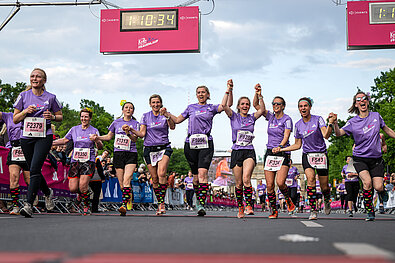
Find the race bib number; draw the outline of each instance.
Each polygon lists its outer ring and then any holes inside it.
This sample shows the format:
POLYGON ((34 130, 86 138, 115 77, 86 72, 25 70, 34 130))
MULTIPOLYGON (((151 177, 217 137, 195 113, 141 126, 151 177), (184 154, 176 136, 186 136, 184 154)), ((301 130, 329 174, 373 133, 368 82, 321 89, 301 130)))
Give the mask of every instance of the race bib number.
POLYGON ((166 150, 167 149, 164 149, 158 152, 150 152, 150 158, 151 164, 152 166, 156 166, 157 162, 159 162, 163 157, 166 150))
POLYGON ((190 145, 190 149, 207 149, 208 147, 208 136, 204 134, 193 134, 195 135, 191 135, 189 139, 190 145))
POLYGON ((293 185, 293 179, 291 178, 287 178, 285 182, 287 186, 289 186, 293 185))
MULTIPOLYGON (((353 164, 353 159, 351 158, 347 166, 346 172, 349 173, 357 173, 357 172, 353 164)), ((357 176, 353 177, 355 176, 349 176, 352 177, 351 179, 356 177, 357 176)), ((349 177, 348 179, 350 179, 349 177)), ((348 175, 347 176, 348 178, 348 175)))
POLYGON ((187 186, 188 189, 193 189, 194 187, 193 188, 193 183, 188 183, 187 186))
POLYGON ((319 193, 321 193, 321 187, 319 186, 316 187, 316 192, 319 193))
POLYGON ((307 156, 309 164, 314 168, 319 169, 327 169, 327 158, 325 154, 326 153, 308 153, 307 156))
POLYGON ((240 131, 240 129, 237 133, 237 136, 236 145, 243 146, 247 146, 251 145, 253 140, 255 136, 249 131, 240 131))
POLYGON ((73 157, 74 160, 81 162, 86 162, 90 160, 90 148, 74 148, 73 157))
POLYGON ((18 147, 12 147, 11 158, 12 161, 26 161, 26 160, 24 156, 23 152, 20 146, 18 147))
POLYGON ((268 155, 266 159, 264 170, 271 171, 276 171, 280 170, 281 167, 283 163, 284 159, 284 157, 280 156, 274 156, 268 155))
POLYGON ((114 148, 122 150, 130 150, 131 139, 127 136, 122 134, 116 134, 115 137, 114 144, 114 148))
POLYGON ((264 192, 263 190, 259 190, 258 193, 259 196, 261 196, 265 193, 264 192))
POLYGON ((32 117, 26 117, 24 120, 23 136, 26 137, 45 137, 46 135, 46 121, 44 118, 32 117))

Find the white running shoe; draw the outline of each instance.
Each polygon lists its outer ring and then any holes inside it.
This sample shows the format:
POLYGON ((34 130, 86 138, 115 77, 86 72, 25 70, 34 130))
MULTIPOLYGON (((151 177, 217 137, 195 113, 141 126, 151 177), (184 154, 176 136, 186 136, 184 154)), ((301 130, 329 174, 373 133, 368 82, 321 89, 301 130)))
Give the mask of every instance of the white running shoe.
POLYGON ((317 211, 313 211, 310 213, 309 220, 317 220, 317 211))
POLYGON ((11 215, 19 215, 20 211, 20 208, 17 206, 13 206, 12 210, 8 213, 11 215))
POLYGON ((23 208, 20 209, 20 215, 22 215, 26 217, 27 218, 31 218, 33 214, 32 206, 28 203, 25 203, 23 208))
POLYGON ((47 210, 50 211, 54 209, 55 207, 53 192, 53 191, 54 190, 50 189, 50 194, 49 196, 45 196, 45 205, 47 210))

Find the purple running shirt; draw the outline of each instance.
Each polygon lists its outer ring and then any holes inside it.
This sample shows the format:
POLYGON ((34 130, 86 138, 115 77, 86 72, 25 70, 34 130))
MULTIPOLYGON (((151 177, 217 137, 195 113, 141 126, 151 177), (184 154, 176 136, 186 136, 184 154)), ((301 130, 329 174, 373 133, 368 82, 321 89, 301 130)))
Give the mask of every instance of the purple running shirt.
POLYGON ((362 118, 357 115, 350 119, 342 128, 347 135, 353 135, 355 146, 353 153, 354 156, 368 158, 379 158, 382 156, 381 147, 380 132, 380 128, 384 128, 385 123, 381 116, 378 112, 369 112, 369 114, 366 118, 362 118))
MULTIPOLYGON (((139 124, 136 120, 132 119, 130 121, 126 121, 122 118, 119 118, 112 122, 108 129, 110 131, 117 137, 117 134, 126 136, 126 133, 123 131, 122 126, 126 124, 136 130, 138 130, 140 129, 139 124)), ((131 141, 130 142, 130 149, 128 150, 122 149, 115 147, 114 148, 114 152, 118 151, 122 151, 137 152, 137 150, 135 142, 131 141)))
POLYGON ((161 115, 155 116, 153 112, 149 110, 149 112, 143 114, 141 119, 140 124, 146 126, 146 134, 144 140, 144 146, 154 146, 165 145, 169 144, 169 140, 168 136, 169 132, 169 127, 168 122, 165 116, 161 115))
MULTIPOLYGON (((276 118, 274 113, 268 111, 266 117, 267 122, 268 120, 268 130, 267 128, 268 138, 267 149, 272 149, 278 147, 282 141, 284 137, 284 133, 286 128, 292 132, 293 130, 293 123, 291 118, 286 114, 285 114, 279 119, 276 118)), ((287 142, 284 146, 286 147, 290 145, 288 140, 287 142)))
POLYGON ((186 177, 184 180, 185 186, 186 188, 184 189, 189 190, 194 190, 193 181, 193 177, 186 177))
POLYGON ((349 176, 350 172, 347 172, 347 170, 348 164, 347 164, 343 166, 342 173, 345 174, 345 182, 357 182, 359 181, 358 176, 359 175, 353 176, 349 176))
POLYGON ((266 194, 266 184, 262 183, 264 184, 258 184, 257 187, 258 196, 261 196, 266 194))
POLYGON ((246 117, 242 117, 239 113, 232 111, 233 112, 231 117, 230 118, 229 116, 232 130, 232 139, 233 143, 232 150, 249 149, 254 149, 252 142, 253 138, 254 127, 256 119, 254 115, 255 114, 247 114, 247 116, 246 117), (239 131, 243 132, 247 130, 248 134, 241 134, 238 136, 239 131), (242 143, 240 144, 249 144, 244 146, 237 143, 237 139, 238 140, 242 143))
MULTIPOLYGON (((99 137, 99 132, 97 129, 90 125, 87 129, 82 129, 82 125, 78 125, 71 128, 67 134, 66 134, 65 138, 69 140, 73 140, 74 149, 73 151, 73 155, 71 156, 74 156, 74 152, 76 148, 86 148, 90 149, 89 161, 95 162, 95 152, 94 148, 95 146, 95 142, 91 141, 88 137, 92 134, 97 134, 99 137)), ((76 162, 78 161, 73 158, 71 158, 71 162, 76 162)))
POLYGON ((299 175, 299 173, 298 169, 294 166, 292 166, 289 170, 287 175, 286 182, 287 186, 290 187, 296 187, 298 186, 297 179, 296 181, 295 176, 299 175))
POLYGON ((322 127, 326 127, 325 121, 321 116, 311 115, 311 119, 307 122, 303 122, 303 118, 298 121, 295 125, 295 139, 302 139, 303 153, 321 153, 326 152, 326 146, 321 130, 322 127))
POLYGON ((19 140, 22 134, 22 128, 21 130, 22 124, 23 123, 14 124, 13 119, 13 113, 6 112, 2 112, 2 119, 5 123, 7 128, 7 131, 9 139, 5 147, 8 148, 12 148, 11 143, 11 141, 19 140))

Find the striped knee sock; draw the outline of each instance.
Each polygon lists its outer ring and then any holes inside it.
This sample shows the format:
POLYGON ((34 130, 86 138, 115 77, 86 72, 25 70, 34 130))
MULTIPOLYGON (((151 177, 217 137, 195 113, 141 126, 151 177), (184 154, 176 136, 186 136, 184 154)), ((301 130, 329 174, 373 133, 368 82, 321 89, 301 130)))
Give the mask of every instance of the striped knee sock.
POLYGON ((317 202, 316 187, 314 186, 307 186, 307 195, 309 202, 310 208, 311 206, 311 211, 315 211, 317 210, 316 205, 317 207, 317 202))

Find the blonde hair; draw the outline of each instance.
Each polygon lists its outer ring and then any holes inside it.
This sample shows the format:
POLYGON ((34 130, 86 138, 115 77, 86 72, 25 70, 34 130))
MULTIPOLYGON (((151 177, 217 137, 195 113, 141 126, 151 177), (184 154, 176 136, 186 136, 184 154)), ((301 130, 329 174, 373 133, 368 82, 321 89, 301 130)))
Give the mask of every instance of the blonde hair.
POLYGON ((0 135, 4 135, 6 131, 6 125, 4 122, 0 131, 0 135))
MULTIPOLYGON (((46 73, 43 69, 39 68, 34 68, 32 72, 36 71, 40 71, 43 75, 43 77, 46 83, 47 80, 47 76, 46 73)), ((31 85, 28 85, 25 90, 26 91, 27 91, 33 88, 32 87, 31 85)), ((45 90, 45 85, 43 85, 43 90, 45 90)))

